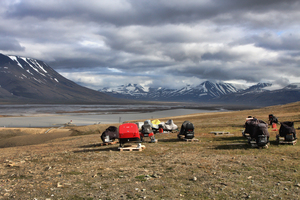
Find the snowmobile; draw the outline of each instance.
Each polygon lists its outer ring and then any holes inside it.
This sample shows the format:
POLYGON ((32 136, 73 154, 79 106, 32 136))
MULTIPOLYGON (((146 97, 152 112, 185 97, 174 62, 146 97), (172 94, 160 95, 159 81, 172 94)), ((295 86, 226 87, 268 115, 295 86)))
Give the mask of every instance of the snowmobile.
POLYGON ((281 124, 279 131, 279 133, 280 134, 276 135, 276 140, 278 143, 279 144, 290 144, 295 145, 297 141, 296 132, 295 128, 294 127, 294 122, 286 121, 287 122, 283 122, 279 123, 281 124))
MULTIPOLYGON (((243 130, 242 133, 243 137, 248 138, 250 137, 250 134, 249 133, 245 133, 245 130, 243 130)), ((252 116, 248 116, 246 119, 245 125, 243 126, 246 126, 247 121, 254 119, 252 116)))
POLYGON ((269 125, 273 125, 273 123, 278 124, 278 121, 277 116, 276 118, 273 114, 269 114, 269 125))
POLYGON ((112 142, 119 138, 119 135, 117 127, 113 126, 110 126, 102 133, 101 138, 104 144, 105 143, 112 142))
POLYGON ((140 135, 141 139, 141 141, 144 141, 144 137, 149 137, 154 144, 155 140, 154 134, 152 128, 150 124, 151 123, 150 120, 146 120, 144 123, 144 125, 142 127, 140 135))
POLYGON ((159 129, 163 129, 164 132, 177 132, 178 130, 178 126, 175 124, 174 124, 173 120, 169 119, 166 123, 162 122, 158 125, 159 127, 159 129))
POLYGON ((194 137, 194 126, 191 122, 187 121, 184 121, 181 127, 179 134, 176 136, 180 139, 193 139, 194 137))
POLYGON ((141 144, 141 143, 139 131, 137 124, 133 123, 126 123, 119 126, 119 139, 120 147, 124 147, 125 142, 126 143, 135 142, 139 143, 139 147, 141 144))
POLYGON ((261 120, 259 120, 255 118, 246 120, 244 134, 246 135, 248 132, 249 136, 247 137, 248 139, 248 143, 253 147, 268 148, 269 143, 269 139, 268 124, 261 120))
POLYGON ((156 119, 152 121, 151 124, 152 129, 154 134, 158 133, 159 131, 159 124, 161 123, 160 120, 156 119))

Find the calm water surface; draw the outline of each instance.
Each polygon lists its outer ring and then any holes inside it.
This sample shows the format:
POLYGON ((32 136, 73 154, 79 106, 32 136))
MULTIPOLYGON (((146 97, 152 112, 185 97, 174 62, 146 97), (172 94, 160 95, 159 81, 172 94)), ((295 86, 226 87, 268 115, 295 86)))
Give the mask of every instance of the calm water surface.
POLYGON ((173 107, 152 105, 12 105, 14 106, 0 105, 0 115, 8 115, 11 117, 4 117, 0 118, 0 127, 53 127, 60 126, 71 121, 74 124, 78 126, 85 125, 89 125, 101 123, 101 124, 118 123, 130 120, 158 119, 166 117, 178 116, 196 113, 211 112, 219 112, 222 110, 209 110, 189 109, 185 109, 173 107), (142 112, 148 109, 155 109, 151 112, 142 112), (78 111, 82 113, 72 113, 78 111), (127 109, 127 113, 123 111, 127 109))

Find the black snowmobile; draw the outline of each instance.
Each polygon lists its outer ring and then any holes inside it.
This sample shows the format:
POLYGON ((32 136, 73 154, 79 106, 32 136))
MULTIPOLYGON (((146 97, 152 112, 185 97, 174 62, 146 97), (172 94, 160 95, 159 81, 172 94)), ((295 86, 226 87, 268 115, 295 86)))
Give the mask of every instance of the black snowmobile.
POLYGON ((278 124, 278 121, 277 116, 276 118, 273 114, 269 114, 269 125, 272 125, 273 123, 278 124))
POLYGON ((110 126, 102 133, 101 138, 103 142, 103 143, 112 142, 116 140, 114 139, 119 139, 119 135, 117 127, 113 126, 110 126))
POLYGON ((285 122, 280 122, 281 126, 279 130, 279 135, 276 135, 276 139, 279 145, 280 144, 290 144, 295 145, 297 141, 296 132, 295 128, 294 127, 294 122, 287 121, 285 122))
POLYGON ((193 139, 194 137, 194 126, 191 122, 187 121, 184 121, 181 127, 179 134, 176 136, 180 139, 193 139))
POLYGON ((252 147, 259 147, 268 148, 269 143, 269 139, 268 124, 261 120, 259 120, 255 118, 249 120, 247 120, 245 124, 245 128, 244 135, 249 134, 249 136, 247 136, 248 140, 248 142, 251 146, 252 147))

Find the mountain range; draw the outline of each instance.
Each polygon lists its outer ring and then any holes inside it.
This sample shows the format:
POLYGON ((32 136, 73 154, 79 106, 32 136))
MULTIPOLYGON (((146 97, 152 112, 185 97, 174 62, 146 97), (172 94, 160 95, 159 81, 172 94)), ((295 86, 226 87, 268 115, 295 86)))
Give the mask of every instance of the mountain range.
POLYGON ((34 59, 16 56, 7 56, 0 53, 0 102, 5 103, 106 103, 118 103, 120 100, 103 93, 83 87, 67 79, 54 70, 44 62, 34 59))
POLYGON ((180 89, 172 89, 160 87, 156 88, 147 87, 137 84, 129 84, 120 86, 116 88, 104 88, 97 91, 81 86, 72 81, 67 79, 54 70, 44 62, 39 60, 16 56, 9 56, 0 54, 0 103, 57 103, 80 104, 101 104, 105 103, 110 104, 133 103, 133 100, 154 101, 167 101, 207 103, 250 105, 261 106, 283 104, 294 102, 300 100, 300 84, 294 83, 280 89, 274 90, 269 89, 272 84, 266 83, 261 83, 249 87, 220 82, 206 81, 196 86, 189 85, 180 89))
POLYGON ((137 84, 131 84, 131 83, 114 88, 105 88, 98 90, 114 97, 121 98, 141 100, 161 101, 206 102, 222 104, 254 105, 261 106, 284 104, 294 102, 300 100, 300 83, 291 84, 283 88, 275 90, 269 90, 272 84, 268 83, 261 83, 248 87, 241 85, 235 85, 227 83, 219 82, 206 81, 196 86, 189 85, 180 89, 156 88, 147 87, 137 84))
POLYGON ((221 96, 226 94, 238 92, 240 90, 230 84, 224 83, 217 83, 206 81, 201 84, 195 87, 189 85, 178 90, 174 89, 169 89, 160 87, 156 88, 146 87, 139 84, 132 84, 130 83, 126 85, 122 85, 116 88, 104 88, 99 90, 99 91, 119 98, 123 98, 145 100, 158 100, 163 101, 172 100, 172 101, 176 100, 183 101, 204 101, 221 96))

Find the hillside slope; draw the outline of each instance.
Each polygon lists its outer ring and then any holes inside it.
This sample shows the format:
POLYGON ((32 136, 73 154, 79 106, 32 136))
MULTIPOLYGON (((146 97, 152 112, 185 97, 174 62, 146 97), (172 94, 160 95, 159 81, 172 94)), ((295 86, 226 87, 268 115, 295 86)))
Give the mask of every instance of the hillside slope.
POLYGON ((45 63, 41 61, 29 58, 14 56, 6 56, 0 53, 0 77, 1 75, 0 84, 0 101, 5 101, 10 100, 21 103, 94 103, 120 102, 120 100, 109 96, 103 93, 83 87, 69 80, 62 76, 45 63))

